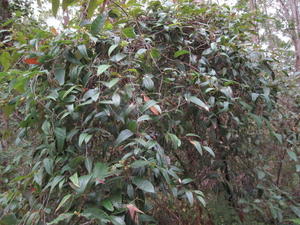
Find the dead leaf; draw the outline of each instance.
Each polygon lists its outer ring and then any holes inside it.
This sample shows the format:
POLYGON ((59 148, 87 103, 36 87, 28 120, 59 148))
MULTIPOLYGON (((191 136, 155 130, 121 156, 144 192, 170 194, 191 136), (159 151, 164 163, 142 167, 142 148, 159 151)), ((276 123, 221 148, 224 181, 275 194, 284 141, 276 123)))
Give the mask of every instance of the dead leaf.
MULTIPOLYGON (((150 108, 151 112, 155 115, 160 115, 160 111, 154 106, 153 106, 151 107, 150 108)), ((142 94, 144 101, 146 102, 151 100, 149 97, 144 94, 142 94)))
POLYGON ((135 206, 131 204, 127 204, 126 207, 128 210, 131 218, 137 225, 138 223, 138 217, 137 213, 141 213, 143 214, 145 213, 140 210, 135 206))
POLYGON ((57 30, 53 27, 51 27, 50 30, 53 35, 58 35, 58 34, 57 30))

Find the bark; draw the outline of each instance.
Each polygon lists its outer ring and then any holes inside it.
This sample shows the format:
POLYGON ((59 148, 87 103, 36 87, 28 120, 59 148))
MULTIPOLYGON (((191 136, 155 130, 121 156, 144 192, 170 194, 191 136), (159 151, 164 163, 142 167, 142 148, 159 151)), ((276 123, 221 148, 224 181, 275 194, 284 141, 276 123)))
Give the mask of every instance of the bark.
POLYGON ((295 70, 298 72, 300 72, 300 38, 299 38, 295 40, 294 43, 296 56, 295 65, 295 70))
MULTIPOLYGON (((253 21, 255 21, 256 18, 255 17, 257 9, 257 7, 256 0, 249 0, 249 3, 250 9, 253 14, 253 21)), ((252 37, 252 41, 256 44, 259 44, 259 34, 258 27, 256 22, 254 22, 254 28, 256 33, 256 35, 255 33, 252 37)))
POLYGON ((285 2, 284 0, 278 0, 281 6, 282 6, 283 14, 286 20, 289 24, 289 31, 295 50, 295 70, 296 72, 300 72, 300 19, 299 4, 298 0, 289 0, 285 2))
POLYGON ((8 0, 0 0, 0 18, 1 24, 4 20, 5 21, 11 16, 9 8, 9 4, 8 0))
MULTIPOLYGON (((11 18, 11 13, 9 8, 9 4, 8 0, 0 0, 0 30, 9 28, 6 26, 1 25, 10 18, 11 18)), ((9 33, 7 32, 2 32, 0 35, 0 41, 3 41, 5 38, 9 33)))

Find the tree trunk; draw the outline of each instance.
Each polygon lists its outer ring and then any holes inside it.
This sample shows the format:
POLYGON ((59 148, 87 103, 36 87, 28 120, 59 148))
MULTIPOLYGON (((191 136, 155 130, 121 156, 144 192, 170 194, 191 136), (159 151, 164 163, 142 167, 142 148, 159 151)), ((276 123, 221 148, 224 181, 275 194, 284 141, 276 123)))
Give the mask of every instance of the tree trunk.
MULTIPOLYGON (((1 24, 5 22, 5 21, 11 17, 11 13, 9 8, 9 4, 8 0, 0 0, 0 27, 1 31, 3 29, 7 29, 7 28, 5 25, 4 28, 1 24)), ((9 33, 5 32, 2 32, 0 35, 0 41, 2 41, 6 38, 4 37, 9 33)))
POLYGON ((296 56, 295 63, 295 68, 296 72, 300 72, 300 37, 298 38, 294 41, 295 51, 296 56))
MULTIPOLYGON (((255 19, 256 16, 255 16, 257 12, 257 7, 256 0, 249 0, 249 2, 251 13, 253 13, 252 17, 253 19, 253 21, 255 21, 256 17, 255 19)), ((252 37, 252 40, 255 44, 259 44, 259 32, 258 27, 256 22, 254 22, 254 28, 256 33, 256 35, 255 33, 252 37)))
POLYGON ((295 50, 295 70, 296 72, 300 72, 300 19, 299 4, 298 0, 288 0, 286 1, 282 0, 278 0, 282 7, 283 13, 284 16, 289 25, 289 31, 295 50))
POLYGON ((0 19, 1 23, 11 17, 11 14, 9 8, 9 4, 8 0, 0 0, 0 19))
POLYGON ((298 0, 290 0, 289 3, 290 4, 292 21, 291 21, 294 25, 294 30, 293 41, 295 49, 295 57, 296 55, 295 64, 295 70, 298 72, 300 72, 300 17, 298 0))

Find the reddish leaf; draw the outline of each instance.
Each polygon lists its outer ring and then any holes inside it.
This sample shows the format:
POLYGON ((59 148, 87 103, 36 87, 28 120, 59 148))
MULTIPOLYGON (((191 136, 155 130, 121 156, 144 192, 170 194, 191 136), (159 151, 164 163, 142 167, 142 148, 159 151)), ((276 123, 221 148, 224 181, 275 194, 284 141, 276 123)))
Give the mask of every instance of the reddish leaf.
MULTIPOLYGON (((155 115, 160 115, 160 113, 158 109, 154 106, 150 107, 151 112, 155 115)), ((143 94, 142 95, 145 102, 146 102, 152 99, 149 98, 149 97, 143 94)))
POLYGON ((30 189, 31 192, 35 192, 36 190, 36 188, 32 187, 30 189))
POLYGON ((138 218, 137 213, 141 213, 143 214, 145 213, 140 210, 135 206, 131 204, 130 204, 126 205, 126 206, 129 212, 131 218, 137 225, 138 223, 138 218))
POLYGON ((38 65, 41 63, 39 63, 37 58, 29 58, 22 60, 25 62, 23 63, 30 64, 38 65))
POLYGON ((96 180, 98 183, 99 184, 105 184, 105 179, 102 179, 96 178, 96 180))

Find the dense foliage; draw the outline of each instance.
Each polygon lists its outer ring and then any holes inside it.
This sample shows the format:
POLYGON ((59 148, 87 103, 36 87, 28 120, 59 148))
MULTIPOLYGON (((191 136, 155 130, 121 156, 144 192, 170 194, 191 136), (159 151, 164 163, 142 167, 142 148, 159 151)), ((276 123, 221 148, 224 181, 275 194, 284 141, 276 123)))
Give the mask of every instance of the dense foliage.
POLYGON ((252 16, 234 14, 227 8, 186 3, 167 6, 155 1, 144 8, 136 3, 128 3, 127 8, 112 3, 110 10, 96 15, 91 22, 86 21, 77 26, 78 20, 73 20, 61 33, 52 28, 49 32, 34 22, 24 21, 23 16, 16 15, 9 34, 0 49, 1 111, 5 128, 1 133, 10 146, 1 157, 0 224, 211 224, 287 224, 300 215, 298 187, 300 166, 296 164, 298 160, 299 142, 297 114, 290 115, 288 120, 283 120, 278 112, 283 109, 277 104, 278 93, 283 93, 276 78, 280 73, 270 67, 276 62, 266 56, 264 51, 252 47, 251 38, 253 33, 252 16), (283 177, 282 172, 293 174, 292 178, 283 177), (281 125, 274 119, 291 122, 281 125))

